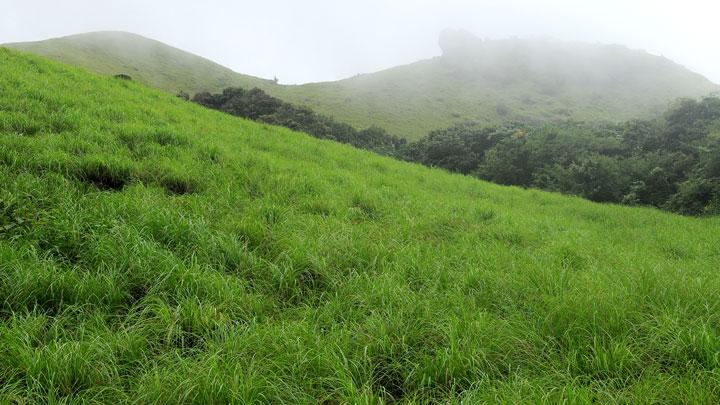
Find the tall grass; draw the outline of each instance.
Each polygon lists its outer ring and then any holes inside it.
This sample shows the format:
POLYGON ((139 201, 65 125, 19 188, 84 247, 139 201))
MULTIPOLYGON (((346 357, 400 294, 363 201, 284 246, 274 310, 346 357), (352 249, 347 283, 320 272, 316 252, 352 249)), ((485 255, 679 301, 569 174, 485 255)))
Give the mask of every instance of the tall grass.
POLYGON ((720 402, 720 220, 679 217, 654 210, 595 204, 576 198, 500 186, 392 160, 308 136, 223 115, 130 82, 99 76, 0 48, 0 402, 239 403, 537 402, 712 403, 720 402))

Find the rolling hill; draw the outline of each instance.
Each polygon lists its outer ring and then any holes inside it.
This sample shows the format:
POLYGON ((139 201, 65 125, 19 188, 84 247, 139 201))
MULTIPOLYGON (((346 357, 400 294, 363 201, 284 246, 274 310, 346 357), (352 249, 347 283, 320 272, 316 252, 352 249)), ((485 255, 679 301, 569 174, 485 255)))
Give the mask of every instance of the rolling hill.
POLYGON ((2 45, 40 55, 69 64, 78 66, 105 75, 126 74, 136 80, 149 86, 175 93, 182 90, 192 93, 210 89, 218 90, 233 86, 248 87, 263 86, 267 81, 250 76, 240 74, 204 58, 178 49, 157 41, 126 32, 106 31, 70 36, 35 42, 8 44, 2 45))
POLYGON ((0 49, 0 402, 179 403, 375 403, 393 402, 610 403, 676 402, 717 403, 720 399, 720 273, 720 218, 683 218, 655 210, 599 204, 555 194, 498 186, 466 177, 394 160, 284 129, 239 119, 183 101, 170 94, 7 49, 0 49))
POLYGON ((443 56, 339 81, 287 86, 236 73, 200 57, 136 35, 116 32, 91 33, 39 42, 6 45, 106 74, 127 73, 141 82, 173 93, 182 90, 194 93, 201 91, 218 91, 227 86, 258 87, 286 101, 307 106, 360 128, 377 125, 408 139, 417 139, 431 130, 466 121, 499 122, 509 120, 536 122, 572 119, 581 120, 603 120, 617 122, 634 118, 647 118, 659 114, 677 97, 699 97, 720 90, 719 86, 665 58, 615 45, 598 45, 535 39, 482 40, 462 31, 446 31, 439 38, 443 56))

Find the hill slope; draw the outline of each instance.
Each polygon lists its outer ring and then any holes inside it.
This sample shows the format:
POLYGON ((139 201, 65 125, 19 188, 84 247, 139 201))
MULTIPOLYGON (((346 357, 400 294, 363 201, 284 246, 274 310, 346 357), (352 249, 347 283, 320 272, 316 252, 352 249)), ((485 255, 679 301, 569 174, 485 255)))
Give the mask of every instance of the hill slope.
POLYGON ((447 31, 441 37, 442 56, 432 59, 339 81, 292 86, 278 86, 269 81, 238 74, 202 58, 135 35, 123 33, 93 33, 33 43, 9 44, 11 46, 104 73, 128 72, 142 82, 172 92, 182 89, 194 93, 202 90, 216 91, 231 85, 247 87, 258 86, 273 95, 290 102, 306 105, 360 128, 378 125, 397 135, 416 140, 431 130, 470 120, 493 122, 513 119, 540 121, 564 119, 621 121, 633 118, 650 117, 663 111, 677 97, 696 97, 706 95, 720 88, 703 77, 664 58, 618 46, 593 45, 545 40, 516 39, 483 41, 467 33, 447 31))
POLYGON ((720 220, 684 218, 652 210, 603 205, 547 193, 496 186, 466 177, 392 160, 279 128, 253 123, 205 109, 135 83, 100 76, 0 48, 0 402, 87 401, 201 403, 255 402, 286 403, 411 401, 526 402, 718 402, 720 358, 720 273, 720 220))
POLYGON ((4 46, 30 52, 106 75, 125 74, 144 84, 174 93, 182 90, 194 93, 209 89, 218 90, 233 86, 247 87, 262 86, 267 81, 250 76, 240 74, 204 58, 139 35, 123 32, 108 31, 75 35, 34 42, 6 44, 4 46))

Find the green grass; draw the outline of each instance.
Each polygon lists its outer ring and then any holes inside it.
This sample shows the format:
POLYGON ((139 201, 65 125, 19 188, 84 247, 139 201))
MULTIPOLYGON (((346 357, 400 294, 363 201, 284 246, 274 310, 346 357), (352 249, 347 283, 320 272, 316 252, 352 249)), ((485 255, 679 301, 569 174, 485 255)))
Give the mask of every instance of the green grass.
POLYGON ((234 72, 200 57, 136 35, 118 32, 100 32, 30 43, 9 44, 14 47, 104 74, 126 73, 142 83, 174 93, 181 89, 193 93, 201 91, 216 92, 230 86, 259 87, 274 96, 295 104, 304 105, 359 128, 377 125, 396 135, 413 140, 426 135, 429 131, 469 120, 493 123, 509 120, 540 122, 571 119, 592 121, 601 120, 616 122, 638 118, 651 118, 663 112, 678 97, 699 97, 720 90, 720 86, 664 58, 617 46, 607 46, 537 40, 504 40, 488 41, 448 53, 440 57, 340 81, 286 86, 234 72))
POLYGON ((127 74, 134 80, 175 94, 180 90, 195 93, 208 90, 220 90, 231 86, 250 87, 263 86, 272 82, 237 73, 211 61, 160 42, 130 33, 108 31, 76 35, 42 41, 9 44, 3 45, 40 55, 69 64, 78 66, 105 75, 127 74))
POLYGON ((718 403, 720 394, 720 218, 683 218, 655 210, 595 204, 577 198, 500 186, 375 155, 280 128, 253 123, 211 111, 135 83, 97 76, 36 57, 0 48, 0 402, 251 403, 516 402, 718 403))

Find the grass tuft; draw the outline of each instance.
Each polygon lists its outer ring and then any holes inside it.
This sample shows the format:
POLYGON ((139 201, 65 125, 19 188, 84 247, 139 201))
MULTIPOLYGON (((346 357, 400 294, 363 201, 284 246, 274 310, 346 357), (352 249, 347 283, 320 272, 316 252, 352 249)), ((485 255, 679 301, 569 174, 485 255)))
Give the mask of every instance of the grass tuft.
POLYGON ((80 180, 93 186, 101 190, 116 191, 122 190, 133 178, 133 165, 127 161, 118 159, 95 157, 90 157, 80 161, 77 175, 80 180))

